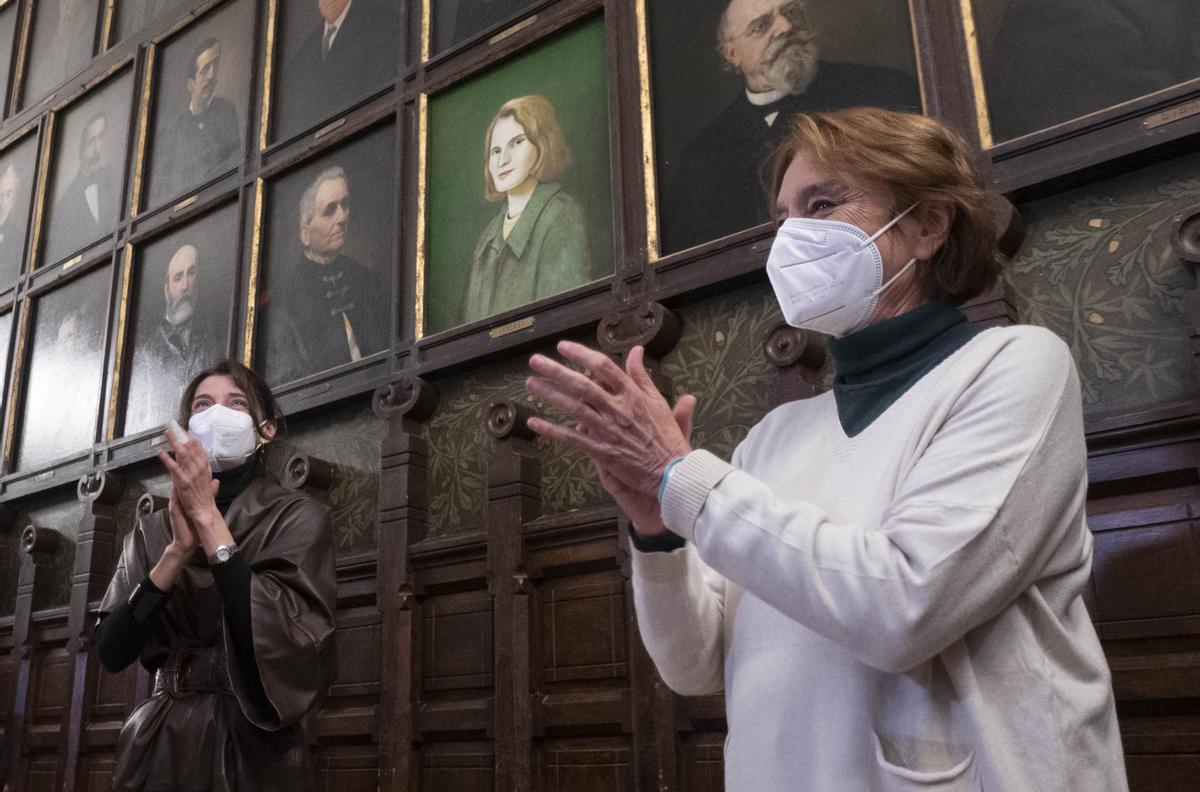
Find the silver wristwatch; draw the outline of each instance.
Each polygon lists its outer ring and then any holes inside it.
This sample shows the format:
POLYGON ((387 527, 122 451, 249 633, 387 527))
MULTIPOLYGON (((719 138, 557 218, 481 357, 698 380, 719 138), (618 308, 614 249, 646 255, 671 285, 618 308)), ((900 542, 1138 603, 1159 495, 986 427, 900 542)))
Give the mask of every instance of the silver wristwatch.
POLYGON ((237 544, 229 544, 227 545, 220 545, 216 547, 214 552, 207 557, 209 565, 213 565, 223 563, 229 560, 238 550, 237 544))

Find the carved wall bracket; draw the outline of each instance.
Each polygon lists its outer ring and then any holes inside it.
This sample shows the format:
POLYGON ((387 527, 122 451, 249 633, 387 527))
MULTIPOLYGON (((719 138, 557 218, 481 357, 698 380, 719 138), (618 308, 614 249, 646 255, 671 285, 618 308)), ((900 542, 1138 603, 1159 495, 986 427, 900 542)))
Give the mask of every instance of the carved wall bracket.
POLYGON ((295 454, 285 464, 283 486, 293 490, 305 488, 315 490, 324 495, 330 490, 334 478, 335 466, 328 461, 302 454, 295 454))
POLYGON ((821 370, 826 360, 825 338, 820 334, 796 328, 781 322, 768 331, 763 342, 763 353, 770 364, 779 370, 776 382, 773 403, 777 405, 793 400, 812 397, 820 391, 821 370))
POLYGON ((373 399, 373 409, 379 417, 391 420, 401 418, 419 423, 423 423, 431 417, 436 409, 439 399, 439 392, 433 384, 415 375, 407 374, 376 389, 373 399))

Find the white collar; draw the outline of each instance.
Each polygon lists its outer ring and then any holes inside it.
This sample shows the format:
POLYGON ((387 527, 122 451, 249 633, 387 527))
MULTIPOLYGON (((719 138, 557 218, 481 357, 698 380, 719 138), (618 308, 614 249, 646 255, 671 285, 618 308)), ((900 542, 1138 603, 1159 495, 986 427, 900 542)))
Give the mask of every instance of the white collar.
POLYGON ((751 105, 758 106, 768 105, 781 99, 788 95, 788 92, 783 90, 772 90, 761 92, 753 92, 746 88, 746 96, 751 105))
POLYGON ((340 29, 343 24, 352 4, 352 0, 346 6, 343 11, 335 21, 331 24, 327 22, 325 24, 325 32, 327 33, 330 28, 340 31, 340 29))

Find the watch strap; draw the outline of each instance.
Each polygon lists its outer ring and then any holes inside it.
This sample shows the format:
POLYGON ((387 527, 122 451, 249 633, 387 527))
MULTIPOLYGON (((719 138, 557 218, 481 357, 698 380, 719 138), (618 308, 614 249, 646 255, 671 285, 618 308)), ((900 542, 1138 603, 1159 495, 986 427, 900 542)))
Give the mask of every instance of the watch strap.
POLYGON ((238 546, 232 543, 227 545, 219 545, 212 554, 208 555, 207 559, 210 566, 223 563, 231 558, 238 552, 238 546), (225 557, 221 558, 223 553, 225 557))

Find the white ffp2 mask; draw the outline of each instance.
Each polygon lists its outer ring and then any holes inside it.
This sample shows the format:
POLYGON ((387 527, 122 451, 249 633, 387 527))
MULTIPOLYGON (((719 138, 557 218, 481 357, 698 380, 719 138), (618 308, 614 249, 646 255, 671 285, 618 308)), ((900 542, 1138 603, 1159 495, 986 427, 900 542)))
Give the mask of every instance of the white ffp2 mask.
POLYGON ((257 449, 258 443, 253 420, 249 414, 215 403, 203 411, 192 415, 188 424, 189 432, 195 436, 207 453, 211 468, 215 472, 232 469, 244 464, 257 449))
POLYGON ((875 240, 915 208, 915 203, 871 236, 855 225, 838 221, 803 218, 790 218, 781 223, 765 267, 785 320, 792 326, 840 337, 861 329, 875 307, 879 295, 916 262, 914 257, 894 276, 883 284, 883 259, 875 240))

